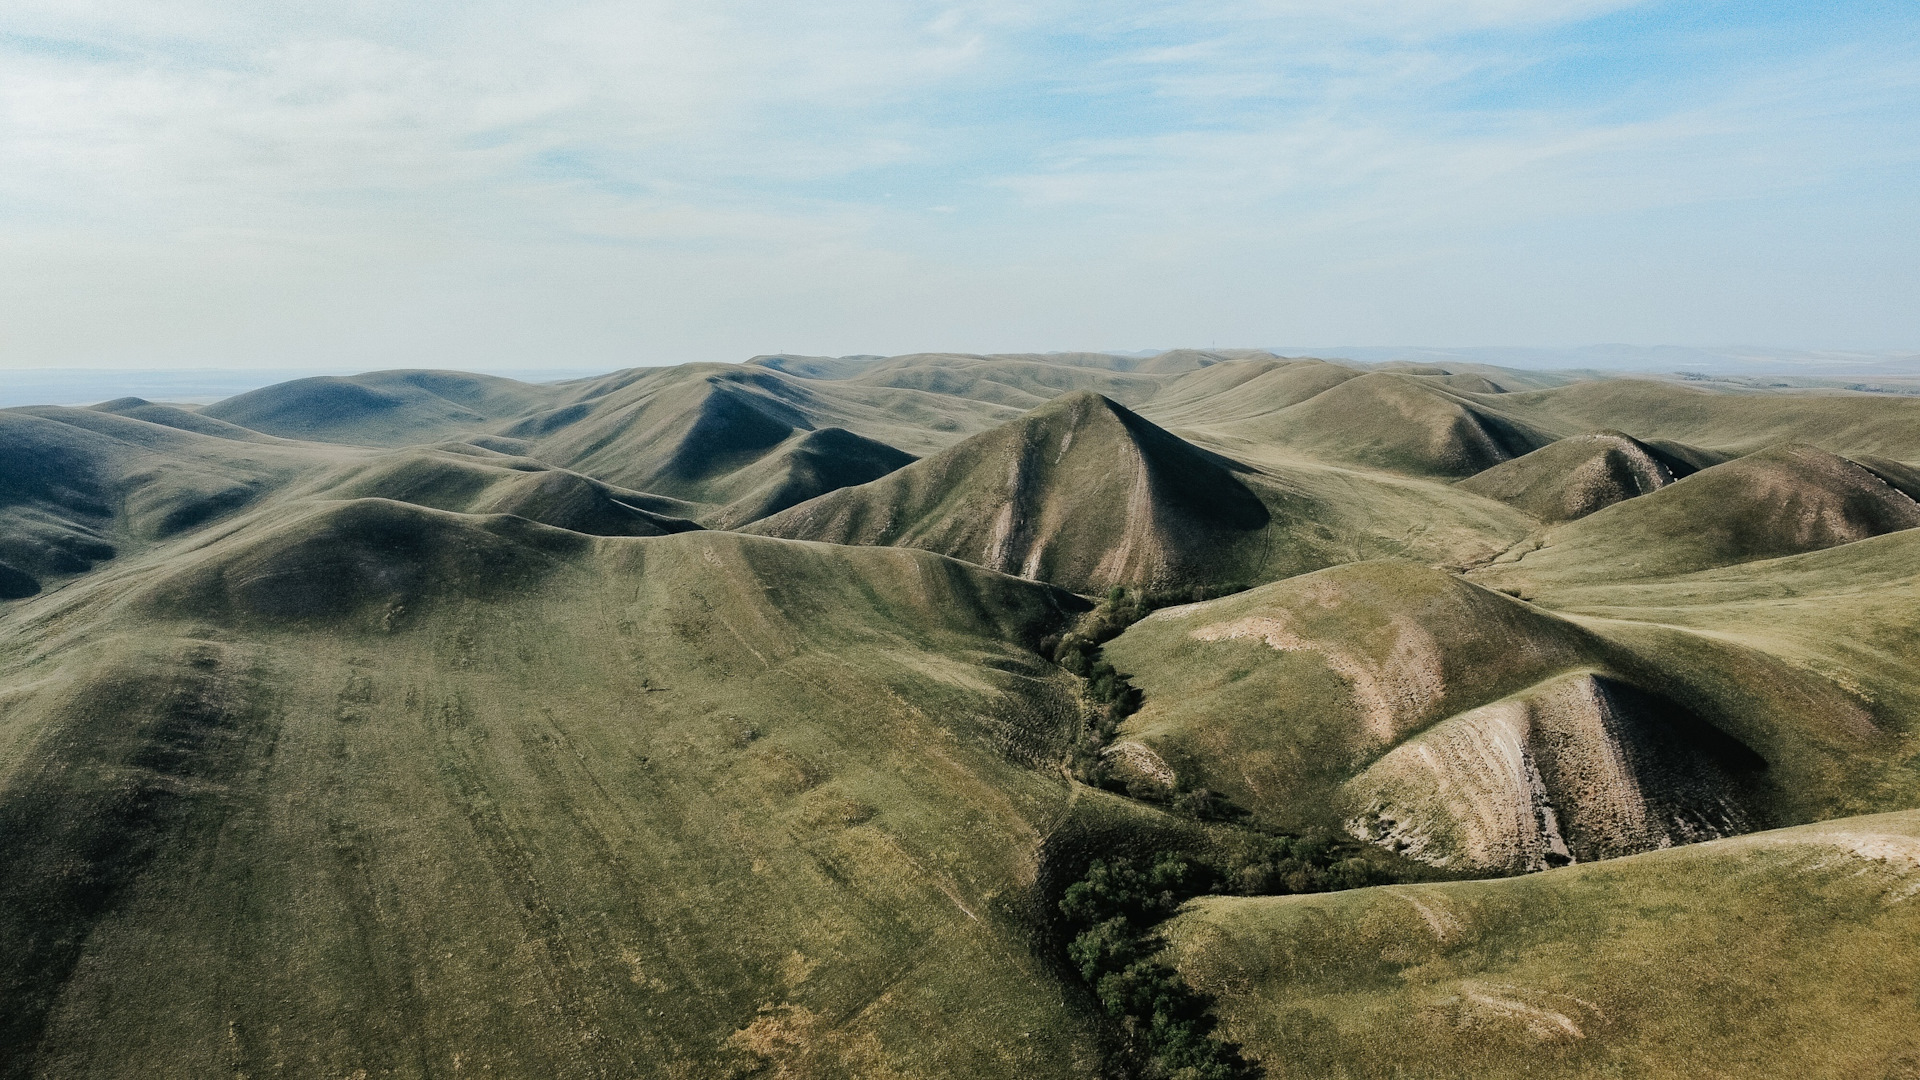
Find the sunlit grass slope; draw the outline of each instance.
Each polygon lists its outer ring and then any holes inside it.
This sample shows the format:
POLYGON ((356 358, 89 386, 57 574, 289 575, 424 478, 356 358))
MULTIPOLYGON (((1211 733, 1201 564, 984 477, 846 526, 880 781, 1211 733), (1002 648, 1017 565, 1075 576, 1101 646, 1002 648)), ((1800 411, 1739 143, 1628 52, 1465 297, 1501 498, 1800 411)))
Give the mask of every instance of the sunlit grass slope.
POLYGON ((1668 440, 1735 453, 1747 453, 1785 442, 1808 442, 1845 456, 1864 454, 1909 461, 1920 457, 1920 397, 1842 392, 1748 392, 1698 388, 1680 382, 1633 379, 1584 380, 1561 387, 1475 399, 1535 425, 1572 433, 1602 429, 1621 430, 1641 440, 1668 440))
POLYGON ((1714 466, 1642 497, 1619 502, 1548 532, 1537 549, 1514 551, 1481 574, 1488 582, 1522 587, 1537 580, 1598 581, 1671 576, 1719 566, 1822 549, 1920 525, 1920 504, 1870 471, 1842 457, 1806 444, 1785 444, 1714 466))
POLYGON ((1063 396, 1019 419, 867 485, 842 489, 759 522, 751 531, 846 544, 902 545, 937 550, 987 567, 1083 590, 1126 584, 1166 587, 1261 576, 1265 559, 1264 531, 1273 515, 1239 474, 1252 471, 1186 443, 1110 400, 1087 391, 1063 396))
MULTIPOLYGON (((1263 410, 1240 419, 1213 420, 1197 414, 1201 408, 1193 405, 1176 414, 1229 435, 1281 443, 1297 451, 1331 460, 1414 475, 1462 478, 1549 444, 1558 434, 1515 417, 1502 408, 1504 395, 1476 396, 1462 394, 1429 377, 1380 372, 1334 381, 1334 373, 1326 372, 1330 386, 1274 410, 1263 410)), ((1318 383, 1295 383, 1297 369, 1283 369, 1263 378, 1286 380, 1273 390, 1276 405, 1294 395, 1307 395, 1318 383)), ((1231 411, 1233 397, 1261 389, 1256 382, 1226 393, 1221 408, 1231 411)), ((1311 367, 1305 374, 1321 374, 1311 367)))
POLYGON ((1461 488, 1512 504, 1542 520, 1553 523, 1574 520, 1618 502, 1654 491, 1696 471, 1685 459, 1617 432, 1596 432, 1562 439, 1522 456, 1493 466, 1460 482, 1461 488))
POLYGON ((436 441, 463 432, 475 432, 545 406, 555 398, 555 389, 497 377, 447 371, 395 370, 344 377, 318 377, 279 383, 226 399, 198 410, 203 416, 277 436, 296 439, 388 446, 436 441))
MULTIPOLYGON (((1842 569, 1792 611, 1779 604, 1688 611, 1677 595, 1668 608, 1587 608, 1561 613, 1484 589, 1456 576, 1404 563, 1360 562, 1278 582, 1236 596, 1159 612, 1107 644, 1106 655, 1145 696, 1120 735, 1154 753, 1186 784, 1218 790, 1257 819, 1288 827, 1346 828, 1440 865, 1493 871, 1550 865, 1554 855, 1586 859, 1763 827, 1911 806, 1920 795, 1911 771, 1914 700, 1903 672, 1920 659, 1909 569, 1895 571, 1890 549, 1878 557, 1899 587, 1846 591, 1842 569)), ((1892 536, 1802 558, 1834 559, 1896 539, 1892 536)))
POLYGON ((1457 565, 1486 561, 1525 535, 1531 523, 1523 514, 1446 485, 1284 458, 1255 467, 1182 439, 1108 399, 1078 391, 870 484, 838 490, 746 527, 752 532, 841 543, 915 546, 1082 591, 1124 585, 1164 588, 1265 581, 1359 558, 1401 554, 1457 565))
POLYGON ((1026 899, 1043 837, 1067 810, 1068 790, 1055 768, 1076 716, 1066 677, 1026 649, 1068 603, 1059 593, 919 551, 841 548, 701 532, 654 539, 596 539, 503 516, 474 518, 379 499, 288 506, 282 521, 215 542, 143 585, 50 598, 10 611, 0 708, 1 938, 8 1076, 269 1074, 670 1076, 779 1075, 1087 1076, 1095 1065, 1093 1028, 1030 945, 1026 899))
POLYGON ((1920 965, 1920 813, 1908 811, 1771 832, 1506 880, 1376 888, 1316 896, 1201 899, 1170 925, 1168 955, 1196 986, 1218 994, 1225 1029, 1261 1058, 1272 1078, 1628 1077, 1645 1078, 1900 1077, 1920 1067, 1914 1036, 1920 965))

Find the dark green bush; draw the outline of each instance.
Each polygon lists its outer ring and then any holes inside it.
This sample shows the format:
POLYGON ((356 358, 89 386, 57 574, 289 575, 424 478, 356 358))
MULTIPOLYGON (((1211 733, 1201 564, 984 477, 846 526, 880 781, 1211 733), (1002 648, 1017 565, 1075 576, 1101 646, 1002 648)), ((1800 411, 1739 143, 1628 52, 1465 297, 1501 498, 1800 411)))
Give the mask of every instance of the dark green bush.
POLYGON ((1110 1017, 1119 1023, 1150 1074, 1190 1080, 1246 1080, 1262 1075, 1259 1065, 1245 1061, 1238 1046, 1216 1037, 1207 997, 1189 988, 1175 971, 1152 959, 1160 946, 1154 928, 1193 896, 1211 893, 1258 895, 1329 891, 1386 883, 1390 878, 1358 855, 1353 841, 1322 835, 1259 837, 1236 856, 1216 863, 1166 852, 1147 860, 1125 858, 1092 861, 1082 878, 1066 888, 1057 906, 1073 936, 1067 947, 1068 959, 1110 1017))

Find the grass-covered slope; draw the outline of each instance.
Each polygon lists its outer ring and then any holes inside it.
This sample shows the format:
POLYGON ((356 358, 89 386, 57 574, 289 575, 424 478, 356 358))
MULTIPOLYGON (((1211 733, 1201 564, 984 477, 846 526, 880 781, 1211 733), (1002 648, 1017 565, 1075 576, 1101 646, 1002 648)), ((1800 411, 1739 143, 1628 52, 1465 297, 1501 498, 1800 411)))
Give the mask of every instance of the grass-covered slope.
POLYGON ((1455 392, 1430 377, 1377 372, 1342 380, 1287 407, 1215 426, 1242 437, 1266 439, 1324 459, 1423 476, 1463 478, 1546 445, 1558 437, 1549 430, 1516 418, 1484 400, 1455 392))
POLYGON ((201 408, 199 415, 257 431, 292 439, 390 446, 430 442, 483 429, 546 405, 554 396, 554 389, 497 377, 446 371, 394 370, 344 377, 326 376, 288 381, 244 393, 201 408))
POLYGON ((899 458, 938 449, 1016 414, 1015 408, 922 391, 798 377, 767 366, 705 364, 623 373, 567 389, 573 400, 501 428, 495 434, 513 439, 520 452, 616 484, 698 503, 734 523, 794 481, 787 496, 830 481, 873 478, 899 458), (852 438, 825 434, 808 441, 806 435, 841 428, 852 438), (765 485, 761 499, 741 502, 765 485))
POLYGON ((1751 454, 1701 471, 1641 498, 1621 502, 1548 532, 1538 549, 1517 552, 1484 571, 1485 581, 1522 587, 1528 582, 1548 579, 1587 580, 1648 578, 1682 574, 1713 567, 1822 549, 1920 525, 1920 504, 1864 467, 1824 450, 1805 444, 1787 444, 1751 454))
POLYGON ((1164 381, 1149 374, 1135 374, 1093 366, 1061 364, 1045 358, 1010 358, 941 354, 896 356, 867 366, 848 380, 855 384, 912 389, 1030 409, 1064 393, 1087 389, 1121 402, 1137 402, 1156 395, 1164 381))
POLYGON ((1820 1080, 1909 1075, 1920 1062, 1913 1039, 1920 968, 1920 813, 1908 811, 1759 834, 1506 880, 1376 888, 1312 896, 1199 899, 1168 927, 1169 959, 1195 986, 1217 994, 1225 1032, 1262 1060, 1270 1078, 1535 1078, 1621 1076, 1682 1080, 1792 1075, 1820 1080))
POLYGON ((1780 562, 1775 580, 1757 563, 1745 584, 1694 585, 1696 595, 1648 588, 1601 609, 1601 587, 1543 594, 1564 613, 1517 601, 1448 574, 1401 563, 1357 563, 1267 585, 1240 595, 1156 613, 1106 645, 1105 655, 1144 697, 1117 736, 1154 756, 1183 788, 1210 788, 1257 819, 1285 828, 1341 828, 1439 865, 1500 871, 1550 865, 1552 856, 1589 859, 1758 828, 1914 805, 1920 789, 1906 764, 1917 701, 1903 672, 1919 659, 1910 574, 1891 545, 1920 533, 1903 533, 1780 562), (1797 561, 1831 563, 1790 572, 1797 561))
POLYGON ((1362 374, 1354 369, 1317 360, 1266 360, 1215 365, 1184 376, 1171 383, 1143 408, 1158 422, 1171 427, 1221 425, 1254 422, 1286 408, 1297 405, 1362 374))
POLYGON ((1031 944, 1027 900, 1043 838, 1067 810, 1068 787, 1046 762, 1061 753, 1074 717, 1066 677, 1024 647, 1061 613, 1059 593, 916 550, 838 548, 706 532, 651 539, 591 538, 506 517, 471 517, 378 500, 320 503, 204 547, 152 582, 13 608, 0 668, 7 691, 0 714, 0 951, 6 1076, 271 1074, 634 1076, 814 1075, 1089 1076, 1099 1059, 1094 1027, 1031 944))
POLYGON ((266 494, 332 460, 325 450, 246 442, 89 409, 44 407, 0 411, 0 568, 0 600, 35 594, 44 585, 69 579, 122 552, 186 534, 256 503, 266 494))
POLYGON ((689 504, 616 487, 566 470, 459 444, 443 448, 398 450, 331 475, 316 485, 315 492, 329 498, 385 498, 437 509, 476 514, 511 514, 542 524, 593 535, 649 536, 684 531, 698 527, 684 516, 695 508, 689 504))
POLYGON ((1023 417, 867 485, 839 490, 759 522, 751 532, 848 544, 901 545, 940 551, 990 568, 1081 590, 1123 584, 1175 587, 1256 572, 1269 510, 1236 473, 1244 468, 1186 443, 1110 400, 1085 391, 1063 396, 1023 417))
POLYGON ((1624 500, 1655 491, 1697 470, 1684 459, 1617 432, 1596 432, 1562 439, 1515 459, 1498 464, 1459 483, 1461 488, 1509 503, 1550 524, 1573 520, 1624 500))
POLYGON ((708 519, 716 528, 734 528, 761 519, 831 491, 873 481, 911 463, 915 458, 890 446, 833 426, 798 434, 766 456, 729 476, 719 492, 734 497, 708 519))
POLYGON ((1287 829, 1338 825, 1345 817, 1339 786, 1394 746, 1442 718, 1500 699, 1561 672, 1592 665, 1599 643, 1575 624, 1439 571, 1404 562, 1362 562, 1276 582, 1231 597, 1157 612, 1107 645, 1106 655, 1144 694, 1144 708, 1123 728, 1123 736, 1150 749, 1193 786, 1219 791, 1245 810, 1287 829))
POLYGON ((169 427, 241 441, 261 442, 268 441, 272 438, 256 431, 207 416, 191 409, 164 403, 156 403, 137 397, 124 397, 93 405, 93 409, 169 427))
POLYGON ((1873 455, 1901 460, 1920 459, 1920 399, 1899 395, 1827 392, 1744 392, 1696 387, 1681 382, 1634 379, 1581 380, 1562 387, 1502 395, 1494 400, 1502 411, 1540 427, 1571 432, 1608 429, 1625 431, 1644 441, 1666 440, 1733 453, 1748 453, 1786 442, 1810 442, 1842 456, 1873 455))

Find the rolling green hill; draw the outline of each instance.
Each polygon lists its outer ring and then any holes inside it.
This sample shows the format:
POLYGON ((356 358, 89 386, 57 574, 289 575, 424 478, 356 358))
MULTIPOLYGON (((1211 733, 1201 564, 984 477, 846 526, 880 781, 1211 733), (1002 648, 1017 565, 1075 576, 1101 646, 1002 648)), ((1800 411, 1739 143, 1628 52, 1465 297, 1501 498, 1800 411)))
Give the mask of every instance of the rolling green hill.
POLYGON ((1920 912, 1911 901, 1920 882, 1920 813, 1902 812, 1777 831, 1503 880, 1366 889, 1320 896, 1208 899, 1188 908, 1168 930, 1171 959, 1195 984, 1218 995, 1227 1032, 1260 1056, 1272 1078, 1629 1076, 1653 1078, 1731 1078, 1787 1074, 1817 1078, 1907 1075, 1915 1066, 1913 985, 1920 974, 1920 955, 1911 946, 1920 912))
POLYGON ((1714 466, 1646 496, 1615 504, 1548 532, 1537 548, 1512 552, 1482 575, 1489 583, 1528 582, 1537 579, 1628 579, 1678 575, 1712 567, 1822 549, 1920 525, 1920 504, 1864 467, 1822 449, 1804 444, 1785 444, 1714 466))
POLYGON ((831 1076, 882 1069, 953 1075, 1079 1075, 1097 1057, 1095 1032, 1026 944, 1022 891, 1068 792, 1042 767, 1073 716, 1067 678, 1022 646, 1071 604, 1054 592, 917 551, 837 548, 702 532, 655 539, 595 539, 506 516, 463 516, 376 499, 290 509, 286 523, 211 544, 142 586, 33 614, 28 627, 87 638, 51 660, 16 635, 6 653, 4 891, 7 1075, 115 1071, 134 1059, 148 1075, 300 1064, 315 1073, 472 1071, 517 1074, 722 1075, 764 1067, 831 1076))
POLYGON ((552 397, 549 389, 497 377, 444 371, 403 370, 371 373, 350 378, 322 377, 296 380, 237 395, 199 410, 200 415, 268 434, 297 439, 389 446, 431 441, 482 428, 538 408, 552 397))
MULTIPOLYGON (((1211 425, 1241 436, 1271 440, 1325 459, 1423 476, 1464 477, 1545 446, 1556 438, 1550 431, 1513 416, 1482 398, 1457 393, 1431 377, 1379 372, 1333 381, 1333 374, 1311 369, 1283 383, 1276 404, 1298 394, 1302 399, 1274 410, 1211 425), (1333 384, 1312 393, 1323 379, 1333 384)), ((1224 396, 1238 396, 1240 387, 1224 396)), ((1504 394, 1491 400, 1503 404, 1504 394)))
POLYGON ((1573 520, 1624 500, 1652 492, 1698 470, 1684 458, 1616 432, 1600 432, 1566 438, 1476 474, 1459 483, 1462 488, 1512 504, 1550 524, 1573 520))
POLYGON ((1162 352, 754 358, 540 384, 423 370, 292 381, 199 409, 142 400, 0 410, 0 1032, 0 1080, 90 1076, 947 1078, 1903 1076, 1920 1068, 1911 911, 1920 874, 1920 446, 1908 397, 1522 372, 1474 365, 1361 365, 1243 350, 1162 352))

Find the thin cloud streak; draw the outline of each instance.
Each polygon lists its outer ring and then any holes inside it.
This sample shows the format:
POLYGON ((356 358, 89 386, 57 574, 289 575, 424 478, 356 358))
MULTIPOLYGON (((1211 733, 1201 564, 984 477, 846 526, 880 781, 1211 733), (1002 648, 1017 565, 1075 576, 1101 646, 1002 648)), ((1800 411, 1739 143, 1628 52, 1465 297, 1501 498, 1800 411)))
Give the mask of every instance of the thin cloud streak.
MULTIPOLYGON (((205 1, 175 5, 23 2, 0 28, 0 366, 461 361, 520 366, 537 350, 574 364, 733 358, 770 349, 1050 348, 1205 341, 1510 339, 1752 340, 1774 334, 1851 346, 1920 341, 1920 304, 1844 320, 1776 301, 1820 286, 1799 271, 1756 265, 1749 252, 1885 236, 1884 217, 1916 209, 1911 124, 1920 91, 1912 17, 1798 46, 1789 35, 1735 26, 1766 45, 1734 55, 1676 4, 1471 2, 839 5, 827 12, 759 3, 345 5, 296 11, 205 1), (1711 297, 1664 307, 1635 297, 1646 259, 1621 255, 1618 238, 1638 236, 1678 283, 1726 268, 1711 297), (1654 72, 1624 67, 1661 19, 1676 20, 1665 41, 1702 33, 1698 64, 1654 72), (1606 300, 1556 321, 1539 313, 1584 291, 1606 300), (1535 301, 1516 323, 1516 289, 1535 301)), ((1909 296, 1916 272, 1887 264, 1884 287, 1909 296)))

